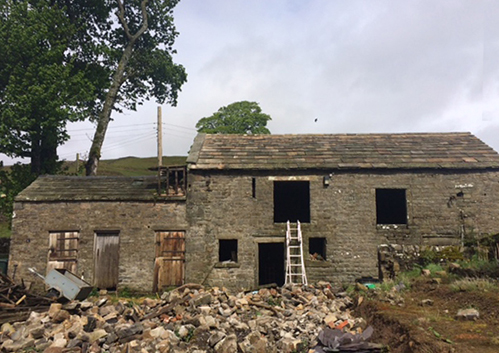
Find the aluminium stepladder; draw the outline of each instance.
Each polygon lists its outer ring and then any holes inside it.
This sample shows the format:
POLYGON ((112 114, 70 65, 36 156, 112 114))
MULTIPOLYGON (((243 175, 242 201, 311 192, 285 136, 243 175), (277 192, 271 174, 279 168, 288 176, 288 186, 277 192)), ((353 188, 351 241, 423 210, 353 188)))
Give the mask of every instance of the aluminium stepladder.
POLYGON ((295 228, 291 228, 291 224, 287 220, 286 243, 286 263, 285 284, 299 284, 308 285, 303 256, 303 241, 300 223, 298 220, 295 228), (291 233, 296 230, 296 235, 291 233))

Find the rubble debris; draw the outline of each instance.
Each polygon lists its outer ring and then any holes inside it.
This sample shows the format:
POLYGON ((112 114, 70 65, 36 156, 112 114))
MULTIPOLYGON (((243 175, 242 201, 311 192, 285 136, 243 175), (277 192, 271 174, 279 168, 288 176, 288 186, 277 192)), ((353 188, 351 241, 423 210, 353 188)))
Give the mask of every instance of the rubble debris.
POLYGON ((344 332, 340 329, 334 329, 326 328, 321 331, 318 338, 319 344, 314 349, 313 353, 336 352, 381 352, 382 347, 381 345, 368 342, 374 331, 372 326, 368 326, 363 332, 359 333, 344 332))
POLYGON ((28 291, 23 284, 16 284, 9 276, 0 273, 0 323, 11 322, 26 319, 31 311, 43 311, 47 309, 53 301, 51 299, 36 295, 28 291))
POLYGON ((321 344, 320 340, 332 335, 325 329, 332 330, 345 347, 364 349, 377 347, 365 342, 372 335, 372 328, 368 328, 364 319, 353 317, 350 312, 354 301, 346 295, 334 294, 329 283, 321 282, 314 286, 289 285, 279 288, 264 288, 257 291, 233 295, 223 288, 207 288, 197 285, 186 285, 165 293, 159 298, 130 299, 117 301, 110 298, 91 298, 82 302, 53 303, 48 311, 41 313, 32 312, 25 322, 7 323, 1 326, 0 345, 1 352, 10 352, 22 349, 50 352, 107 352, 111 353, 126 352, 171 352, 226 353, 239 351, 249 353, 308 351, 321 344))

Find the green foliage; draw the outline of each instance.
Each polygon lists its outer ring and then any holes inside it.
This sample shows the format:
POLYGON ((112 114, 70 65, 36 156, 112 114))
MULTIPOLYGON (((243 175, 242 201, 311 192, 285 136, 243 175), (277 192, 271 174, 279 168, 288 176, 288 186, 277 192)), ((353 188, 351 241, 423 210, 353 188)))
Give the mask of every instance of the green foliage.
POLYGON ((78 29, 70 20, 62 9, 47 0, 27 1, 0 0, 0 76, 0 152, 12 157, 28 157, 32 159, 32 170, 37 174, 54 173, 58 166, 56 148, 69 138, 64 127, 68 121, 84 120, 89 114, 89 102, 94 100, 94 84, 89 78, 85 69, 80 68, 70 48, 78 29))
POLYGON ((430 274, 435 274, 437 272, 442 271, 444 270, 442 266, 440 264, 430 263, 425 268, 429 270, 432 273, 430 274))
POLYGON ((119 290, 119 297, 124 298, 132 298, 134 296, 132 290, 128 287, 125 286, 119 290))
POLYGON ((271 306, 280 306, 282 302, 282 298, 278 297, 278 298, 271 297, 267 300, 267 304, 271 306))
POLYGON ((441 250, 430 249, 426 249, 420 252, 419 259, 420 265, 424 267, 432 263, 448 262, 448 261, 452 262, 464 259, 464 256, 461 247, 457 246, 449 246, 445 247, 441 250))
POLYGON ((10 226, 10 222, 13 212, 13 205, 15 196, 35 180, 37 176, 31 173, 30 165, 24 165, 19 163, 14 165, 7 171, 0 163, 0 214, 8 220, 10 226))
POLYGON ((214 134, 271 134, 266 125, 272 118, 268 115, 263 113, 257 102, 242 101, 233 103, 227 106, 222 107, 211 116, 200 119, 196 125, 198 132, 214 134))
POLYGON ((6 216, 3 220, 1 216, 0 219, 0 238, 10 238, 11 234, 11 230, 9 226, 10 222, 9 222, 6 220, 6 216))

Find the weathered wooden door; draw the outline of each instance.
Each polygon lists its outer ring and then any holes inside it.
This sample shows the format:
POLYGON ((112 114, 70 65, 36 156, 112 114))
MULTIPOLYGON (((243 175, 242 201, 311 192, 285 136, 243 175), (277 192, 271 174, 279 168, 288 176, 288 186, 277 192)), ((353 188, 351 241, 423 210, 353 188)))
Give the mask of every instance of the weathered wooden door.
POLYGON ((95 232, 94 247, 94 286, 103 289, 115 289, 118 283, 119 267, 119 232, 95 232))
POLYGON ((164 231, 156 232, 156 249, 155 256, 154 279, 153 288, 155 292, 165 287, 172 286, 179 286, 183 284, 184 280, 185 248, 185 231, 172 231, 168 232, 164 231))
POLYGON ((66 269, 76 274, 77 266, 79 232, 73 231, 66 231, 64 232, 49 232, 49 249, 47 267, 47 273, 54 269, 66 269))

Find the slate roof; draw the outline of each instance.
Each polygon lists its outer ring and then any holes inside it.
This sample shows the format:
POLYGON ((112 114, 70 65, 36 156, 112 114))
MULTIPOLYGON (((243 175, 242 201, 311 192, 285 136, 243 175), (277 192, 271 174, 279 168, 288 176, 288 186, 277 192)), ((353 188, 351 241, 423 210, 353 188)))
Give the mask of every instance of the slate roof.
POLYGON ((187 160, 190 169, 254 170, 339 169, 488 169, 499 168, 499 154, 472 134, 461 133, 412 133, 390 134, 335 134, 271 135, 240 135, 200 134, 196 137, 187 160))
POLYGON ((157 190, 157 178, 154 176, 138 177, 118 177, 112 176, 79 177, 73 176, 41 176, 15 197, 17 201, 154 201, 157 197, 155 194, 157 190))

